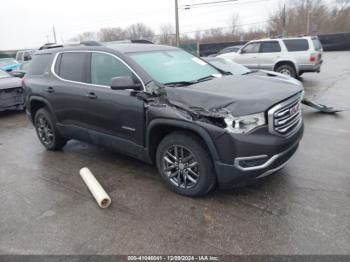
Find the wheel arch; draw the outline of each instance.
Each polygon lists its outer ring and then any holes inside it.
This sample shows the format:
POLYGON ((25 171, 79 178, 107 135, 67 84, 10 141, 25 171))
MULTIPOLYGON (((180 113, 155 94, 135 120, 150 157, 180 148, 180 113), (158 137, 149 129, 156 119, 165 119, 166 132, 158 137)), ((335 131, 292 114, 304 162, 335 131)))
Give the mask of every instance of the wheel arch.
POLYGON ((146 134, 146 146, 148 153, 149 158, 151 162, 155 163, 156 150, 161 140, 167 135, 172 132, 177 131, 186 131, 196 135, 202 140, 209 151, 211 159, 214 161, 212 162, 219 160, 219 155, 217 151, 216 147, 212 139, 208 133, 205 129, 197 125, 188 122, 176 120, 164 119, 156 119, 151 122, 148 126, 146 134))
POLYGON ((29 110, 31 119, 34 124, 34 120, 36 112, 40 109, 46 107, 48 108, 55 122, 57 122, 57 118, 56 117, 53 113, 54 112, 52 107, 48 101, 45 98, 37 96, 31 96, 29 100, 29 106, 30 106, 29 110))
POLYGON ((293 67, 298 75, 299 71, 299 68, 296 62, 292 60, 288 59, 281 59, 283 60, 279 60, 274 64, 273 69, 274 72, 279 66, 283 64, 287 64, 293 66, 293 67))

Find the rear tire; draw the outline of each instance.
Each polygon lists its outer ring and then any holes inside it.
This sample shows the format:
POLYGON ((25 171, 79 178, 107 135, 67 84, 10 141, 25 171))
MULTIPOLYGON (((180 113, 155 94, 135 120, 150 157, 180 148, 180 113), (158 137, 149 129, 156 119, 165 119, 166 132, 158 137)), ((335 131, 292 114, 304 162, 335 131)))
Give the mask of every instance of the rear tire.
POLYGON ((36 113, 34 119, 34 123, 37 135, 40 141, 47 150, 53 151, 62 149, 66 144, 67 143, 67 139, 63 138, 59 133, 54 123, 53 118, 51 114, 48 110, 47 108, 40 108, 36 113))
POLYGON ((181 195, 195 197, 205 195, 212 189, 215 184, 216 180, 212 161, 205 146, 200 138, 188 132, 176 131, 166 136, 160 143, 157 149, 156 155, 156 159, 158 170, 166 184, 175 192, 181 195))
POLYGON ((290 76, 294 78, 296 77, 296 71, 294 67, 288 64, 282 64, 278 66, 275 70, 276 72, 290 76))

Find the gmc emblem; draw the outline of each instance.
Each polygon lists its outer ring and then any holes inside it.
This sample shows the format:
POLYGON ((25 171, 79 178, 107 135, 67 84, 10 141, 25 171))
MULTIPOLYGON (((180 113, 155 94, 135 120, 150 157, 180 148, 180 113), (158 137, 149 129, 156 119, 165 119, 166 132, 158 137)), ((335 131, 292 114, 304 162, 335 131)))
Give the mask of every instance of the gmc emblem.
POLYGON ((297 103, 296 105, 291 108, 290 109, 289 111, 290 115, 293 115, 297 113, 300 109, 300 103, 297 103))

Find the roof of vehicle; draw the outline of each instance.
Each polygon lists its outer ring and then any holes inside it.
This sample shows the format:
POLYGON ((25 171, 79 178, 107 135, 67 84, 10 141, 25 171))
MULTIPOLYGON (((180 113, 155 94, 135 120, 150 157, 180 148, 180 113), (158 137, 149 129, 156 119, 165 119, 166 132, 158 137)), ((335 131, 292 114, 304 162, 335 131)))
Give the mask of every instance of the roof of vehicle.
POLYGON ((305 39, 311 39, 309 38, 314 39, 319 37, 316 36, 293 36, 289 37, 281 37, 269 38, 259 39, 248 41, 251 42, 262 42, 266 41, 283 40, 288 40, 305 39))
POLYGON ((147 44, 134 43, 130 43, 128 44, 113 44, 105 46, 108 48, 114 49, 118 51, 123 53, 142 52, 158 51, 167 50, 177 50, 177 48, 175 47, 163 45, 147 44))
POLYGON ((145 52, 158 51, 173 50, 177 50, 177 48, 175 47, 163 45, 147 44, 133 43, 130 43, 126 44, 113 44, 105 46, 72 46, 62 47, 51 49, 45 49, 38 52, 36 54, 50 53, 54 53, 68 51, 106 51, 111 50, 109 49, 115 50, 121 53, 145 52))

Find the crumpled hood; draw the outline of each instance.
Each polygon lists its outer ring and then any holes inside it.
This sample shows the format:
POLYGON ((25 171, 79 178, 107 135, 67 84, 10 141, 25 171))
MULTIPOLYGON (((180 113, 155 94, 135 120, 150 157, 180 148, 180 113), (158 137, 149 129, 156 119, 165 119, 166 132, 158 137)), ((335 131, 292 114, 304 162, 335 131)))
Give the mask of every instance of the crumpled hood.
POLYGON ((0 89, 6 89, 20 87, 22 86, 21 79, 13 77, 8 77, 4 78, 0 78, 0 89))
POLYGON ((208 81, 202 82, 188 86, 180 87, 166 87, 167 98, 172 102, 180 103, 188 108, 201 108, 207 111, 218 111, 214 109, 223 109, 228 111, 235 116, 241 116, 265 111, 275 104, 302 91, 302 87, 288 82, 276 81, 273 79, 250 75, 243 75, 241 76, 226 76, 208 81))

